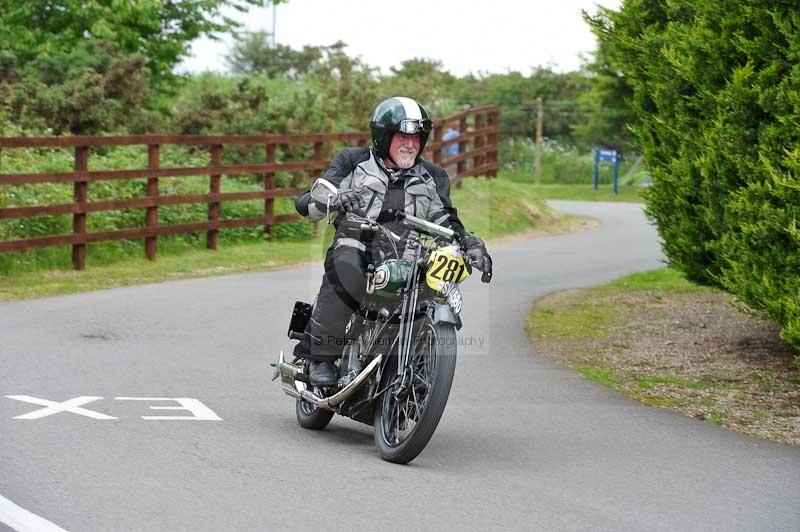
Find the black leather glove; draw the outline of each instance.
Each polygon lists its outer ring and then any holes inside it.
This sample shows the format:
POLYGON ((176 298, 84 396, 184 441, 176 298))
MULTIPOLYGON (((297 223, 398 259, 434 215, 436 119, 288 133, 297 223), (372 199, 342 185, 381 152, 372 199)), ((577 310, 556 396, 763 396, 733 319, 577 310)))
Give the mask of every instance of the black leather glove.
POLYGON ((359 209, 363 209, 366 205, 365 201, 359 193, 352 191, 344 191, 340 192, 337 204, 338 208, 346 212, 351 212, 359 209))
POLYGON ((466 234, 460 238, 460 243, 466 254, 469 264, 482 272, 481 281, 488 284, 492 278, 492 260, 487 250, 483 241, 479 238, 471 234, 466 234))
MULTIPOLYGON (((345 191, 341 191, 336 202, 331 204, 331 210, 340 210, 346 212, 351 212, 358 209, 362 209, 367 205, 361 195, 355 191, 349 190, 345 191)), ((328 206, 318 203, 317 208, 324 212, 328 206)))

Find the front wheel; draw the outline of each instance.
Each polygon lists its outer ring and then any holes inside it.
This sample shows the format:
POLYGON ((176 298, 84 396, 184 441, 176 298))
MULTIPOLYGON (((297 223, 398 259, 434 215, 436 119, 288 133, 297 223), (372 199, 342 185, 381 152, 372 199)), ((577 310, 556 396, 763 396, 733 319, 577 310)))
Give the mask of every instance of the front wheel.
POLYGON ((456 361, 456 331, 451 323, 433 323, 425 318, 412 343, 406 382, 397 383, 384 392, 375 410, 374 425, 374 439, 379 454, 385 461, 401 464, 408 463, 420 454, 431 438, 445 409, 453 379, 456 361))
POLYGON ((301 427, 311 430, 322 430, 329 424, 334 414, 334 412, 317 407, 306 401, 299 399, 296 402, 296 415, 298 423, 301 427))

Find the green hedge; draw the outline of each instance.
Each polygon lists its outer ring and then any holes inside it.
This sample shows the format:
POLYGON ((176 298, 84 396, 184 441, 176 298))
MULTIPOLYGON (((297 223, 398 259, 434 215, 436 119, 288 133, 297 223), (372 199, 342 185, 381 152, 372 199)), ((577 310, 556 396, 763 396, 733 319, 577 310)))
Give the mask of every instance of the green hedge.
POLYGON ((755 0, 720 2, 709 0, 675 0, 668 2, 629 0, 618 12, 605 10, 592 21, 596 35, 611 49, 612 59, 633 89, 631 104, 639 120, 634 132, 654 181, 647 195, 649 215, 656 221, 669 261, 697 282, 721 286, 783 325, 783 337, 800 349, 800 258, 797 220, 800 216, 800 75, 800 11, 790 2, 755 0))

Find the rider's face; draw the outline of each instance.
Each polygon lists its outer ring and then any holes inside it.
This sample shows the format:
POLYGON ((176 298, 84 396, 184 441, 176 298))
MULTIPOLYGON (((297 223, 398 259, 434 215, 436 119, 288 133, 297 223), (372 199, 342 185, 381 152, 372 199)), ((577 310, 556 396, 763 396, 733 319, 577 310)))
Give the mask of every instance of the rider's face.
POLYGON ((409 168, 413 166, 420 149, 420 139, 418 135, 409 135, 398 132, 394 132, 389 150, 390 157, 399 168, 409 168))

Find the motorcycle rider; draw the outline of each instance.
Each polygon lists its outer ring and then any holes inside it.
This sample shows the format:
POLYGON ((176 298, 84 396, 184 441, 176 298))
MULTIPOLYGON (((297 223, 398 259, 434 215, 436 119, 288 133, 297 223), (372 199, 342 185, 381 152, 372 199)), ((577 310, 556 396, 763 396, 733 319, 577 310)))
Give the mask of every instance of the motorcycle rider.
MULTIPOLYGON (((383 101, 374 110, 370 124, 372 144, 369 148, 348 148, 337 154, 322 177, 337 186, 340 192, 336 204, 330 206, 331 212, 338 210, 339 214, 334 223, 336 232, 333 243, 327 251, 322 282, 304 338, 296 347, 294 355, 310 360, 310 377, 312 384, 322 387, 335 385, 337 376, 334 362, 341 354, 345 339, 345 327, 352 313, 359 308, 361 299, 365 293, 367 264, 381 260, 394 252, 385 239, 362 239, 360 224, 346 220, 350 212, 376 220, 404 238, 412 231, 397 221, 396 212, 401 211, 451 228, 473 266, 483 272, 482 282, 490 282, 492 273, 492 261, 482 240, 466 231, 451 203, 449 177, 444 169, 420 157, 433 126, 426 109, 412 98, 394 97, 383 101)), ((307 190, 296 198, 295 207, 300 214, 313 221, 323 219, 328 206, 314 201, 307 190)), ((397 252, 406 253, 402 246, 397 252)), ((410 252, 402 258, 411 258, 410 252)))

